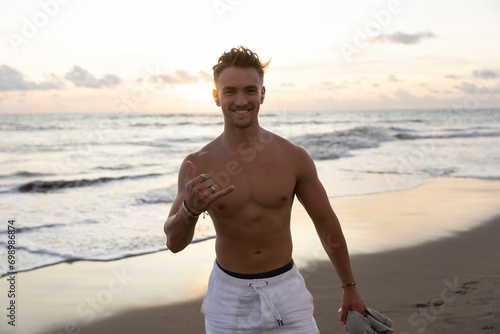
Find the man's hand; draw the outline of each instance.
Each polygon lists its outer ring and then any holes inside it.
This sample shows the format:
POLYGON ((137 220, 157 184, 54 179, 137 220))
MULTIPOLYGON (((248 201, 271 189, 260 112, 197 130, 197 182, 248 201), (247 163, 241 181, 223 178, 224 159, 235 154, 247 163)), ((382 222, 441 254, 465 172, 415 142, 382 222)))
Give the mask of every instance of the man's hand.
POLYGON ((188 207, 193 213, 198 214, 207 210, 211 205, 216 200, 227 195, 236 188, 232 185, 231 185, 220 191, 218 186, 212 178, 207 174, 202 174, 195 177, 196 166, 190 161, 186 161, 185 165, 187 169, 185 180, 185 200, 188 207))
POLYGON ((362 315, 365 315, 366 309, 367 309, 360 295, 355 287, 347 287, 343 289, 341 300, 342 305, 340 319, 340 323, 343 327, 346 322, 348 311, 351 309, 356 311, 362 315))

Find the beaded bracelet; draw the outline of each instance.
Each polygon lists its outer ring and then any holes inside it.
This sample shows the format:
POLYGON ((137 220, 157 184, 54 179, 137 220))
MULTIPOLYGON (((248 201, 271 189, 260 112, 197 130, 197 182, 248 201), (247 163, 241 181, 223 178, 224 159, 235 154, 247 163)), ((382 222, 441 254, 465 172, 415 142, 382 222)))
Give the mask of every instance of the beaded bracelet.
POLYGON ((351 286, 356 286, 356 284, 354 281, 353 283, 349 283, 344 285, 341 285, 341 288, 343 288, 351 286))

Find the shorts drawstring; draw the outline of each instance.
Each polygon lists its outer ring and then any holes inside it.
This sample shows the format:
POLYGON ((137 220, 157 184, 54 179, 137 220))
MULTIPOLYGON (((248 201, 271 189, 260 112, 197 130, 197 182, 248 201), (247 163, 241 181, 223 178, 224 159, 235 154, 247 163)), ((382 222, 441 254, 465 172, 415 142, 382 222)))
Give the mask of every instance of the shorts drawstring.
POLYGON ((269 284, 266 280, 263 285, 257 286, 256 286, 252 283, 249 284, 250 288, 251 286, 261 298, 261 300, 263 299, 267 304, 270 308, 274 314, 277 320, 278 324, 278 326, 283 326, 284 324, 279 313, 272 302, 267 293, 263 288, 269 284))

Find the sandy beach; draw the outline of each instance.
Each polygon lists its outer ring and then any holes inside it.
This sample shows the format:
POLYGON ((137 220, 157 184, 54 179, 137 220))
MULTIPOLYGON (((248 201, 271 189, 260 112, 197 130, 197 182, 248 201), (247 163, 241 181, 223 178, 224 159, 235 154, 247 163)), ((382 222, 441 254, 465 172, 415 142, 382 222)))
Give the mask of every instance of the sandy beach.
MULTIPOLYGON (((500 270, 498 266, 498 235, 500 235, 500 218, 471 231, 462 233, 458 236, 402 250, 370 255, 353 256, 352 264, 356 274, 360 290, 368 306, 377 310, 392 319, 397 333, 430 333, 434 334, 461 333, 498 333, 500 326, 500 270)), ((203 319, 199 312, 202 300, 198 299, 192 301, 164 306, 131 310, 92 324, 85 328, 84 333, 204 333, 203 319)), ((336 276, 329 263, 323 262, 317 264, 313 273, 306 278, 307 285, 315 298, 315 316, 321 333, 345 333, 344 329, 339 325, 336 311, 339 305, 339 291, 337 287, 336 276)))
MULTIPOLYGON (((397 333, 498 333, 500 329, 500 277, 498 237, 500 233, 500 211, 497 204, 500 194, 500 182, 475 180, 441 178, 414 189, 396 192, 332 199, 332 204, 341 219, 351 252, 352 265, 359 289, 367 305, 392 319, 397 333)), ((17 275, 19 296, 16 327, 7 326, 5 319, 0 325, 3 333, 110 333, 204 333, 203 318, 199 311, 214 257, 213 239, 192 245, 183 252, 173 255, 168 251, 110 262, 81 262, 54 266, 17 275)), ((337 312, 340 305, 340 289, 338 279, 331 265, 321 253, 314 235, 314 230, 300 206, 295 206, 293 224, 295 244, 294 257, 314 298, 316 319, 321 333, 345 333, 339 324, 337 312)), ((6 292, 7 284, 5 277, 0 280, 0 289, 6 292)))

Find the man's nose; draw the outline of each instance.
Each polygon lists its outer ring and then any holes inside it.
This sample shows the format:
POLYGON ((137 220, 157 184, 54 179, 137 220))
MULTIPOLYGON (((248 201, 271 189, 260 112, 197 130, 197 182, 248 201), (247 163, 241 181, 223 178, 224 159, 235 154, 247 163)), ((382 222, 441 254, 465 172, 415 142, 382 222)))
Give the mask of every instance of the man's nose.
POLYGON ((235 99, 235 104, 238 106, 245 106, 247 103, 247 99, 244 93, 237 93, 236 100, 235 99))

